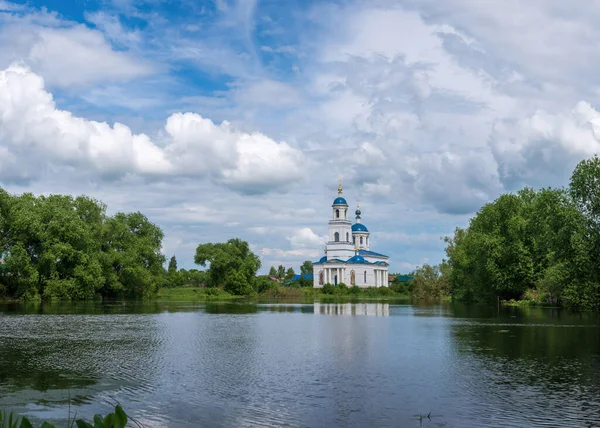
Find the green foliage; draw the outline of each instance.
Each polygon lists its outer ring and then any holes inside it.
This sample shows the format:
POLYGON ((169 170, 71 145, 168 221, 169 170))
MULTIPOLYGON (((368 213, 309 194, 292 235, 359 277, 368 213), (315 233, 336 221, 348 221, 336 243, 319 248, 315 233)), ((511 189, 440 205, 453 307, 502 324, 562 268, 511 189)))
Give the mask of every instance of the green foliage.
POLYGON ((173 255, 170 260, 168 266, 168 270, 167 270, 169 274, 177 272, 177 261, 175 255, 173 255))
POLYGON ((389 287, 394 293, 403 294, 411 294, 413 289, 413 282, 411 281, 405 282, 401 282, 395 279, 389 287))
POLYGON ((308 287, 313 287, 313 284, 314 286, 313 280, 307 279, 301 276, 301 277, 294 281, 290 284, 292 286, 301 288, 308 287))
POLYGON ((263 293, 271 289, 277 288, 278 284, 278 283, 270 279, 269 280, 269 276, 257 276, 256 279, 256 289, 258 293, 263 293))
POLYGON ((74 198, 70 196, 54 195, 37 197, 31 194, 11 195, 0 189, 0 250, 6 263, 5 268, 0 270, 0 281, 3 285, 6 295, 25 300, 56 299, 94 299, 97 295, 110 296, 124 295, 138 297, 152 294, 157 284, 161 282, 163 257, 160 253, 163 232, 140 213, 127 214, 119 213, 111 217, 106 215, 106 207, 96 200, 82 196, 74 198))
POLYGON ((295 275, 295 272, 293 268, 291 267, 289 268, 288 268, 285 275, 285 279, 288 280, 292 280, 295 275))
POLYGON ((189 286, 185 286, 183 287, 171 287, 161 288, 158 292, 156 298, 159 300, 192 301, 211 300, 215 300, 220 299, 227 300, 237 297, 217 287, 208 288, 204 288, 189 286))
POLYGON ((329 294, 333 295, 335 291, 335 287, 334 285, 330 283, 325 283, 321 289, 321 292, 324 294, 329 294))
MULTIPOLYGON (((125 428, 128 421, 128 417, 119 404, 115 408, 114 412, 110 413, 103 417, 98 414, 94 416, 93 423, 88 422, 83 419, 79 419, 74 422, 78 428, 125 428)), ((29 420, 25 417, 18 417, 11 412, 9 413, 0 410, 0 428, 33 428, 33 426, 29 420)), ((54 428, 54 425, 44 421, 39 428, 54 428)), ((72 424, 68 424, 68 426, 72 426, 72 424)))
POLYGON ((277 269, 277 277, 281 279, 284 279, 286 274, 286 270, 284 266, 283 265, 279 265, 277 269))
POLYGON ((357 295, 361 293, 361 288, 359 286, 355 285, 351 287, 350 286, 349 293, 352 294, 357 295))
POLYGON ((269 274, 268 275, 273 277, 277 277, 278 275, 277 271, 274 266, 271 266, 269 272, 269 274))
POLYGON ((538 191, 526 188, 515 194, 503 194, 495 201, 484 206, 471 220, 467 229, 456 229, 454 236, 446 239, 448 261, 447 268, 450 292, 453 297, 463 300, 494 301, 498 298, 506 300, 526 298, 533 303, 560 303, 572 309, 600 309, 600 195, 600 160, 595 157, 579 164, 573 174, 569 191, 558 189, 542 189, 538 191))
POLYGON ((307 260, 308 261, 304 261, 300 267, 300 271, 302 275, 306 275, 314 273, 313 272, 313 265, 311 261, 307 260))
POLYGON ((414 272, 411 274, 415 277, 409 282, 412 293, 412 297, 418 299, 440 299, 448 295, 450 291, 450 286, 447 271, 447 264, 443 263, 442 265, 436 266, 425 264, 414 272))
POLYGON ((228 240, 226 243, 212 243, 202 244, 197 247, 195 257, 195 263, 205 267, 208 262, 209 266, 207 273, 207 285, 211 287, 223 286, 226 292, 236 295, 247 295, 255 293, 254 285, 256 273, 261 265, 260 259, 249 249, 248 243, 237 238, 228 240))

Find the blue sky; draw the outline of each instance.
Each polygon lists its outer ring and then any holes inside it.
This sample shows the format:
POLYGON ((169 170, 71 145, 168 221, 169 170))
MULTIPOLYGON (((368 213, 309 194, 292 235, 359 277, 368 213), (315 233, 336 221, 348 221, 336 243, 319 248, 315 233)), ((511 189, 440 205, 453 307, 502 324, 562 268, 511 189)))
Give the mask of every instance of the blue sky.
POLYGON ((265 271, 271 264, 298 267, 303 260, 320 258, 339 176, 344 180, 344 195, 353 206, 360 200, 363 220, 372 233, 372 249, 391 255, 391 271, 406 272, 423 262, 438 263, 444 255, 442 237, 465 225, 480 206, 505 192, 528 186, 564 186, 577 162, 598 152, 600 131, 598 69, 600 53, 596 48, 600 7, 591 2, 575 8, 554 0, 472 2, 468 0, 273 1, 268 0, 106 0, 0 1, 0 184, 14 192, 89 194, 106 202, 110 212, 140 210, 165 230, 164 254, 177 256, 181 267, 192 267, 194 248, 200 243, 239 237, 248 241, 262 260, 265 271))

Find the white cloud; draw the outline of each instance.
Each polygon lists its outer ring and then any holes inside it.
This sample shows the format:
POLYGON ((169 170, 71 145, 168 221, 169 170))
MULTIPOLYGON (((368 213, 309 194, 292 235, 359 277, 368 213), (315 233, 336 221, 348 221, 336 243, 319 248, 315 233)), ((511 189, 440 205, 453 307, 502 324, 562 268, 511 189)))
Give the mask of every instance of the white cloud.
POLYGON ((150 62, 126 52, 114 50, 100 31, 90 29, 83 25, 61 20, 51 13, 40 12, 27 15, 0 14, 0 43, 3 47, 0 51, 0 68, 4 68, 15 61, 24 61, 36 72, 42 75, 49 85, 64 88, 68 88, 101 82, 130 80, 136 77, 147 76, 155 71, 155 67, 150 62))
POLYGON ((312 251, 320 251, 323 247, 326 242, 326 237, 322 236, 319 236, 312 231, 312 229, 306 227, 295 230, 293 235, 290 237, 288 239, 291 245, 295 249, 308 249, 312 251))
POLYGON ((530 117, 516 121, 497 124, 490 140, 490 145, 499 168, 501 178, 508 188, 514 189, 527 185, 561 185, 565 183, 577 162, 584 158, 600 153, 600 113, 587 103, 581 101, 568 113, 551 114, 540 110, 530 117))
POLYGON ((148 212, 168 233, 167 247, 179 256, 201 242, 222 241, 237 236, 247 239, 268 264, 290 264, 320 256, 338 176, 343 176, 348 199, 360 198, 364 221, 373 233, 375 250, 392 255, 392 270, 413 267, 426 257, 434 263, 443 257, 443 245, 436 237, 467 223, 469 215, 503 191, 531 185, 564 185, 576 162, 598 151, 596 132, 600 91, 596 76, 600 58, 597 48, 599 8, 593 2, 574 9, 566 2, 474 2, 470 0, 355 0, 341 6, 321 3, 298 14, 271 10, 265 3, 255 15, 255 2, 219 2, 226 7, 212 15, 188 10, 189 16, 174 24, 136 9, 136 2, 118 0, 129 15, 148 20, 148 26, 128 27, 108 10, 85 16, 97 29, 65 21, 52 12, 0 13, 0 67, 21 58, 60 95, 58 105, 78 115, 57 109, 49 93, 24 85, 9 96, 0 90, 0 179, 37 178, 50 165, 65 176, 64 188, 47 179, 59 176, 49 171, 32 189, 72 191, 74 177, 89 179, 81 170, 120 177, 119 188, 107 181, 94 181, 103 192, 81 186, 81 192, 97 195, 111 206, 148 212), (55 62, 57 45, 70 36, 71 49, 77 54, 68 71, 55 62), (199 69, 199 82, 185 78, 185 92, 175 82, 175 70, 199 69), (111 124, 117 118, 128 126, 93 122, 82 117, 104 118, 111 124), (86 49, 99 54, 103 64, 97 64, 86 49), (272 190, 268 197, 246 196, 272 190), (104 63, 125 65, 102 69, 104 63), (141 190, 150 175, 155 181, 141 190), (156 157, 144 157, 148 148, 156 157), (74 82, 84 88, 70 90, 74 82), (254 45, 258 33, 261 46, 254 45))
POLYGON ((0 0, 0 12, 4 11, 11 12, 22 10, 24 7, 21 5, 9 2, 4 0, 0 0))
POLYGON ((66 111, 57 109, 51 94, 45 91, 43 79, 23 66, 12 66, 0 73, 0 145, 9 149, 13 158, 3 158, 2 173, 10 175, 20 170, 20 178, 34 178, 48 163, 94 169, 104 175, 118 175, 133 173, 144 175, 211 176, 217 181, 244 193, 262 193, 299 180, 304 162, 304 155, 284 142, 277 143, 261 133, 246 134, 235 130, 226 122, 219 125, 194 113, 174 114, 167 119, 165 128, 167 137, 163 148, 145 134, 134 134, 127 126, 117 123, 113 126, 77 117, 66 111))

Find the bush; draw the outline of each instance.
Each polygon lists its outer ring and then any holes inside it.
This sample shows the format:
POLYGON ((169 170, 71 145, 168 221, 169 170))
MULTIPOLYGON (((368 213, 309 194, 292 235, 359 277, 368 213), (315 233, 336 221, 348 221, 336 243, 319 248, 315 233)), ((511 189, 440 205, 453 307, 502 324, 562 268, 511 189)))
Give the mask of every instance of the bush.
POLYGON ((276 288, 278 285, 275 281, 270 280, 268 277, 264 276, 260 276, 256 278, 256 280, 255 285, 258 292, 259 293, 263 293, 269 290, 276 288))
POLYGON ((413 282, 412 281, 406 282, 395 281, 389 286, 390 290, 396 293, 401 294, 411 294, 412 292, 412 286, 413 282))
POLYGON ((359 286, 355 285, 351 287, 350 286, 349 293, 354 294, 361 294, 361 288, 359 286))
POLYGON ((331 295, 335 293, 335 288, 333 284, 327 283, 322 288, 322 293, 325 294, 331 294, 331 295))
POLYGON ((217 296, 221 294, 222 294, 222 290, 220 288, 216 287, 210 287, 205 289, 205 294, 208 296, 217 296))
POLYGON ((310 287, 302 287, 303 297, 314 297, 317 289, 310 287))
POLYGON ((342 282, 338 284, 336 288, 336 294, 346 294, 348 290, 348 288, 346 284, 342 282))

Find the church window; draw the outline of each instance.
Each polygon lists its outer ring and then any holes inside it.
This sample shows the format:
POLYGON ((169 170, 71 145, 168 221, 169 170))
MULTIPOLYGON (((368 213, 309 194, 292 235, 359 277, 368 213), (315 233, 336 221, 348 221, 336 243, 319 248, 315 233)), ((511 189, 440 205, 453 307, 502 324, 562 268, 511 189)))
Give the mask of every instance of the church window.
POLYGON ((319 271, 319 285, 323 285, 324 279, 323 270, 319 271))
POLYGON ((347 231, 346 236, 346 242, 349 242, 349 234, 347 231))
POLYGON ((363 245, 363 238, 361 235, 360 240, 360 245, 363 245))
POLYGON ((353 243, 355 246, 356 242, 356 238, 357 237, 353 236, 353 243))
POLYGON ((366 284, 367 280, 367 271, 364 271, 364 284, 366 284))
POLYGON ((335 242, 339 242, 340 238, 339 236, 339 232, 335 232, 334 235, 334 240, 335 242))
POLYGON ((354 286, 355 284, 355 272, 353 269, 351 272, 351 285, 354 286))
POLYGON ((336 209, 335 213, 336 211, 336 218, 339 218, 340 216, 340 214, 339 209, 336 209))

